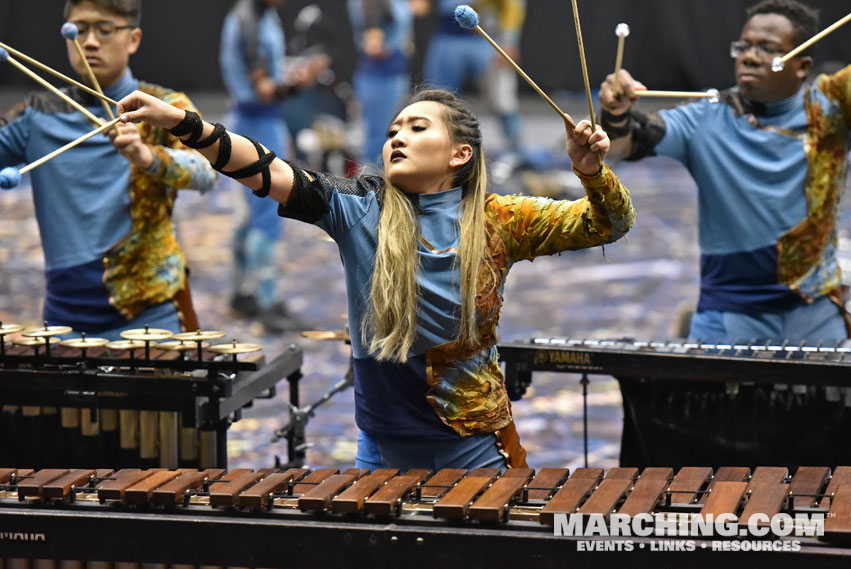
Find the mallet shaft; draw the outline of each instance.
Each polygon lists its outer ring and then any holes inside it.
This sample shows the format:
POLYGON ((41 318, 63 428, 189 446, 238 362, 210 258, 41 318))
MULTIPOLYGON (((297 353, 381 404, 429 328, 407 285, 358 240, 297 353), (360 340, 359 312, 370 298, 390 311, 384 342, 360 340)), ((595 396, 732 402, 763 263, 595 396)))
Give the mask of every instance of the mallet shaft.
POLYGON ((623 57, 625 40, 625 36, 618 36, 618 44, 615 68, 614 75, 614 93, 616 96, 620 93, 619 72, 622 66, 623 57))
POLYGON ((75 86, 84 91, 113 105, 117 105, 116 101, 106 96, 99 93, 95 90, 45 65, 15 49, 1 42, 0 47, 4 49, 16 57, 70 84, 75 86))
MULTIPOLYGON (((577 0, 572 0, 573 11, 581 64, 589 112, 589 118, 593 134, 597 129, 594 112, 592 94, 591 96, 590 86, 581 31, 577 0)), ((597 153, 597 161, 602 164, 602 159, 599 153, 597 153)))
POLYGON ((66 151, 71 149, 92 137, 111 128, 121 120, 117 118, 109 122, 75 140, 35 161, 22 168, 19 173, 23 174, 31 170, 32 170, 66 151))
POLYGON ((800 45, 779 59, 784 63, 826 36, 845 24, 851 21, 851 13, 850 13, 800 45))
MULTIPOLYGON (((115 116, 109 104, 105 101, 102 89, 93 71, 77 38, 72 41, 83 64, 90 82, 97 92, 101 95, 100 100, 110 120, 114 120, 115 116)), ((116 125, 115 131, 117 135, 122 134, 116 125)))
POLYGON ((91 122, 96 126, 100 126, 101 122, 97 117, 84 107, 25 66, 10 56, 7 61, 28 76, 38 83, 58 96, 74 108, 79 111, 91 122))
POLYGON ((571 128, 575 128, 575 124, 571 117, 561 110, 558 106, 518 65, 478 24, 475 28, 481 36, 491 44, 526 82, 554 109, 571 128))
POLYGON ((580 59, 589 111, 589 117, 592 128, 592 132, 596 131, 596 125, 592 99, 585 56, 578 10, 577 0, 572 0, 573 9, 580 59))
POLYGON ((695 92, 687 91, 676 91, 654 90, 635 90, 635 95, 643 97, 658 97, 681 98, 701 98, 712 97, 714 94, 699 91, 695 92))

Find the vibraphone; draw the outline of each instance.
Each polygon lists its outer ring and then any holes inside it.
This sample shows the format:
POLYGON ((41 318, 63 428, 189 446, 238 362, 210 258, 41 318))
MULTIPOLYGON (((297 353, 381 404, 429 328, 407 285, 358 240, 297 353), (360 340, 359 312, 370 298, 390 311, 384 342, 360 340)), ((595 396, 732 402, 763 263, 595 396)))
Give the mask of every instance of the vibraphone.
POLYGON ((53 336, 70 332, 67 327, 47 326, 20 335, 21 326, 0 325, 0 425, 0 459, 44 467, 71 464, 155 467, 227 467, 227 428, 254 399, 273 396, 278 380, 299 378, 303 352, 294 344, 268 364, 259 345, 230 343, 209 346, 210 340, 224 336, 223 332, 197 332, 178 334, 149 328, 124 333, 125 340, 114 342, 84 337, 60 342, 53 336))
POLYGON ((847 567, 851 539, 851 467, 799 467, 793 476, 784 468, 701 467, 636 469, 558 468, 497 470, 395 470, 277 469, 139 470, 0 469, 0 556, 7 569, 64 567, 88 561, 93 569, 106 563, 143 563, 253 567, 429 567, 585 567, 626 563, 632 566, 710 566, 749 559, 749 566, 798 567, 817 561, 823 567, 847 567), (583 520, 644 517, 650 534, 601 538, 565 534, 564 516, 580 514, 583 520), (705 533, 697 537, 653 533, 668 522, 679 524, 711 514, 716 521, 727 515, 734 532, 725 537, 705 533), (764 527, 758 537, 742 537, 755 515, 767 521, 777 514, 824 521, 822 536, 816 526, 764 527), (737 541, 738 549, 723 544, 737 541))
POLYGON ((624 425, 621 464, 643 465, 666 464, 677 466, 696 463, 779 464, 791 467, 803 464, 834 464, 851 462, 851 446, 837 443, 851 431, 851 342, 818 345, 784 342, 707 343, 703 342, 644 342, 628 340, 588 340, 561 338, 535 338, 526 342, 499 344, 500 357, 506 364, 506 384, 511 398, 520 399, 531 383, 533 372, 546 371, 578 373, 585 389, 591 374, 611 375, 619 380, 624 403, 624 425))

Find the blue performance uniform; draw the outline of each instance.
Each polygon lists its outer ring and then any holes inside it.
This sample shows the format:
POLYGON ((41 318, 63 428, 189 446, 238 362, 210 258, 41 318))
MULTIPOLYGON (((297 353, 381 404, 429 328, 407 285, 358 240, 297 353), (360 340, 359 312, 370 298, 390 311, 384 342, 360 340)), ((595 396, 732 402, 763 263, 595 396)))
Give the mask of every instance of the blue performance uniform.
MULTIPOLYGON (((282 102, 261 102, 255 91, 253 77, 264 76, 279 84, 283 81, 285 58, 285 38, 282 24, 276 9, 259 0, 238 0, 225 19, 221 35, 220 68, 224 82, 232 101, 232 131, 257 141, 282 158, 287 156, 288 131, 282 117, 282 102)), ((255 294, 260 308, 267 309, 277 301, 275 245, 282 233, 282 223, 273 204, 253 198, 249 189, 243 188, 248 209, 247 218, 238 225, 234 238, 236 270, 234 287, 238 295, 243 288, 249 294, 255 294)))
POLYGON ((348 0, 348 7, 356 44, 359 48, 358 63, 354 76, 354 86, 361 106, 366 137, 361 159, 362 163, 380 163, 383 145, 386 140, 385 133, 397 110, 409 92, 410 80, 409 64, 413 43, 413 18, 407 0, 348 0), (379 28, 384 34, 385 55, 378 57, 368 56, 363 50, 364 33, 371 28, 379 28))
MULTIPOLYGON (((140 135, 154 153, 154 162, 146 171, 133 166, 115 150, 107 135, 95 136, 30 172, 38 224, 45 257, 46 287, 44 318, 51 324, 69 325, 76 331, 117 339, 121 330, 149 325, 179 331, 182 325, 193 328, 198 325, 188 295, 186 260, 175 238, 171 216, 177 189, 192 188, 203 192, 213 187, 217 177, 207 161, 165 131, 140 124, 140 135)), ((50 92, 33 93, 0 122, 0 167, 29 163, 93 130, 91 123, 79 112, 50 92)), ((137 81, 129 70, 117 83, 105 89, 105 95, 118 100, 139 89, 184 109, 196 110, 185 95, 137 81)), ((74 88, 65 88, 65 92, 97 116, 108 120, 100 101, 74 88)))
POLYGON ((497 326, 506 276, 516 261, 612 242, 631 228, 634 216, 628 192, 606 166, 597 176, 582 177, 587 197, 571 202, 514 196, 488 195, 485 206, 488 223, 488 241, 479 279, 479 341, 469 347, 456 339, 461 309, 459 264, 455 253, 459 244, 458 213, 463 193, 459 187, 439 193, 414 195, 418 207, 419 245, 417 336, 407 362, 379 361, 370 355, 363 339, 362 319, 368 309, 384 184, 382 177, 364 176, 351 180, 310 172, 315 181, 311 183, 302 170, 294 167, 296 182, 287 204, 279 207, 280 215, 318 225, 337 242, 343 263, 348 294, 349 325, 354 362, 356 421, 362 433, 359 443, 358 462, 363 467, 423 468, 499 466, 506 464, 495 443, 499 442, 512 467, 524 464, 524 453, 517 440, 497 353, 497 326))
POLYGON ((840 340, 848 337, 838 296, 840 277, 836 254, 839 199, 846 178, 846 157, 851 145, 851 66, 831 76, 821 76, 811 85, 804 85, 794 96, 776 103, 757 105, 744 100, 734 88, 722 94, 721 103, 699 102, 668 109, 648 117, 631 110, 632 151, 628 159, 637 159, 650 154, 669 156, 684 164, 697 183, 701 279, 700 297, 690 336, 707 340, 784 339, 818 341, 840 340))

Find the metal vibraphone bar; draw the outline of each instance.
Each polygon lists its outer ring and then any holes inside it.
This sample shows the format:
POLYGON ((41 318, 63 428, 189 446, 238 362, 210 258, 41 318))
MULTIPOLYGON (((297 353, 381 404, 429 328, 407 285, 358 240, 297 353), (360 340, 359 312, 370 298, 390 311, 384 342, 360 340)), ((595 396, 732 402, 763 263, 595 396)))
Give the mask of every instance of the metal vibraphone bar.
POLYGON ((798 567, 813 561, 824 567, 847 566, 851 545, 851 467, 800 467, 792 474, 785 468, 708 467, 664 468, 578 468, 510 469, 502 473, 497 469, 427 471, 307 469, 263 469, 97 470, 0 468, 0 557, 9 569, 27 569, 30 560, 254 567, 486 567, 586 567, 613 562, 658 567, 662 560, 692 567, 706 567, 748 559, 751 566, 798 567), (566 523, 568 514, 584 520, 643 519, 651 532, 640 537, 576 534, 566 523), (726 516, 733 531, 728 536, 654 533, 661 528, 684 528, 683 523, 726 516), (723 543, 748 541, 772 544, 768 551, 741 556, 723 543), (586 551, 596 539, 616 545, 599 557, 586 551), (788 526, 765 525, 778 515, 794 521, 788 526), (754 528, 761 528, 759 537, 742 537, 754 528), (663 544, 690 542, 684 549, 663 544), (806 520, 824 523, 822 531, 806 520))
POLYGON ((777 464, 793 467, 804 464, 837 464, 851 460, 847 445, 834 444, 851 429, 851 341, 814 345, 784 341, 715 343, 680 341, 587 340, 555 337, 499 344, 500 359, 505 362, 505 382, 510 399, 520 399, 531 384, 534 372, 563 372, 580 374, 582 383, 585 456, 588 461, 588 414, 587 399, 589 375, 610 375, 618 380, 625 408, 620 463, 642 466, 668 464, 675 467, 698 463, 777 464))
MULTIPOLYGON (((148 467, 227 467, 227 429, 254 399, 274 396, 278 381, 301 376, 302 350, 293 344, 268 363, 259 346, 252 345, 250 354, 236 348, 237 343, 211 346, 200 340, 185 346, 128 341, 82 348, 59 345, 48 347, 49 341, 22 346, 5 341, 0 356, 0 431, 0 459, 42 466, 56 466, 60 464, 114 465, 148 467)), ((201 338, 210 333, 198 332, 189 334, 201 338)), ((87 347, 85 338, 76 342, 87 347)))
POLYGON ((525 342, 502 343, 498 345, 501 360, 511 367, 511 375, 516 378, 509 388, 515 398, 520 398, 531 381, 532 371, 548 371, 611 375, 615 377, 638 377, 647 376, 695 381, 812 384, 851 388, 851 342, 833 343, 829 346, 782 342, 711 343, 666 341, 598 340, 559 338, 534 338, 525 342))

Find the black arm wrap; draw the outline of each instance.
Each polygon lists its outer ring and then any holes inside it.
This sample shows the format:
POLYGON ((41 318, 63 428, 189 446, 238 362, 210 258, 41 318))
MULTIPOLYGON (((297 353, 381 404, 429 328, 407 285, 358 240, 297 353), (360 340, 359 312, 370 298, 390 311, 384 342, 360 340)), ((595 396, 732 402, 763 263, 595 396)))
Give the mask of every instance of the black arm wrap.
POLYGON ((202 140, 198 140, 203 133, 203 123, 198 114, 190 111, 186 111, 186 116, 183 121, 174 128, 168 131, 179 137, 191 133, 191 137, 185 140, 181 139, 182 144, 190 148, 197 149, 207 148, 216 142, 220 141, 216 162, 212 165, 216 171, 221 171, 230 159, 232 147, 230 137, 224 126, 219 123, 214 123, 214 127, 212 133, 206 138, 202 140))
POLYGON ((666 123, 662 118, 655 114, 649 115, 633 108, 630 112, 630 119, 628 124, 632 133, 632 145, 630 153, 625 160, 637 160, 647 156, 655 155, 655 147, 661 141, 665 134, 666 130, 666 123))
POLYGON ((179 138, 188 134, 191 134, 190 138, 185 141, 181 140, 185 145, 196 142, 203 135, 203 122, 198 114, 192 111, 186 110, 184 118, 174 127, 168 130, 171 134, 179 138))
POLYGON ((275 94, 277 100, 280 101, 284 100, 297 94, 302 91, 302 87, 296 84, 277 84, 275 94))
MULTIPOLYGON (((236 179, 248 178, 257 174, 261 174, 262 180, 262 187, 252 191, 259 197, 266 197, 269 195, 271 183, 271 177, 269 165, 276 157, 274 152, 265 152, 262 146, 254 140, 247 138, 254 146, 258 154, 258 160, 244 167, 237 170, 228 172, 219 170, 223 175, 236 179)), ((230 150, 230 145, 228 142, 228 153, 230 150)), ((221 157, 216 164, 221 162, 221 157)))
POLYGON ((600 121, 600 125, 612 140, 628 135, 631 131, 630 110, 620 115, 615 115, 604 108, 599 112, 600 121), (625 119, 627 119, 625 123, 621 126, 611 126, 615 123, 619 123, 625 119))
POLYGON ((226 132, 224 126, 218 123, 214 123, 214 128, 211 134, 206 138, 202 140, 194 140, 190 139, 186 141, 182 141, 184 145, 194 149, 202 149, 210 146, 220 139, 226 132))
POLYGON ((213 165, 213 168, 217 171, 221 172, 224 167, 226 166, 230 159, 232 147, 229 134, 222 125, 216 123, 215 126, 214 131, 210 138, 218 135, 220 139, 220 143, 216 161, 213 165))

